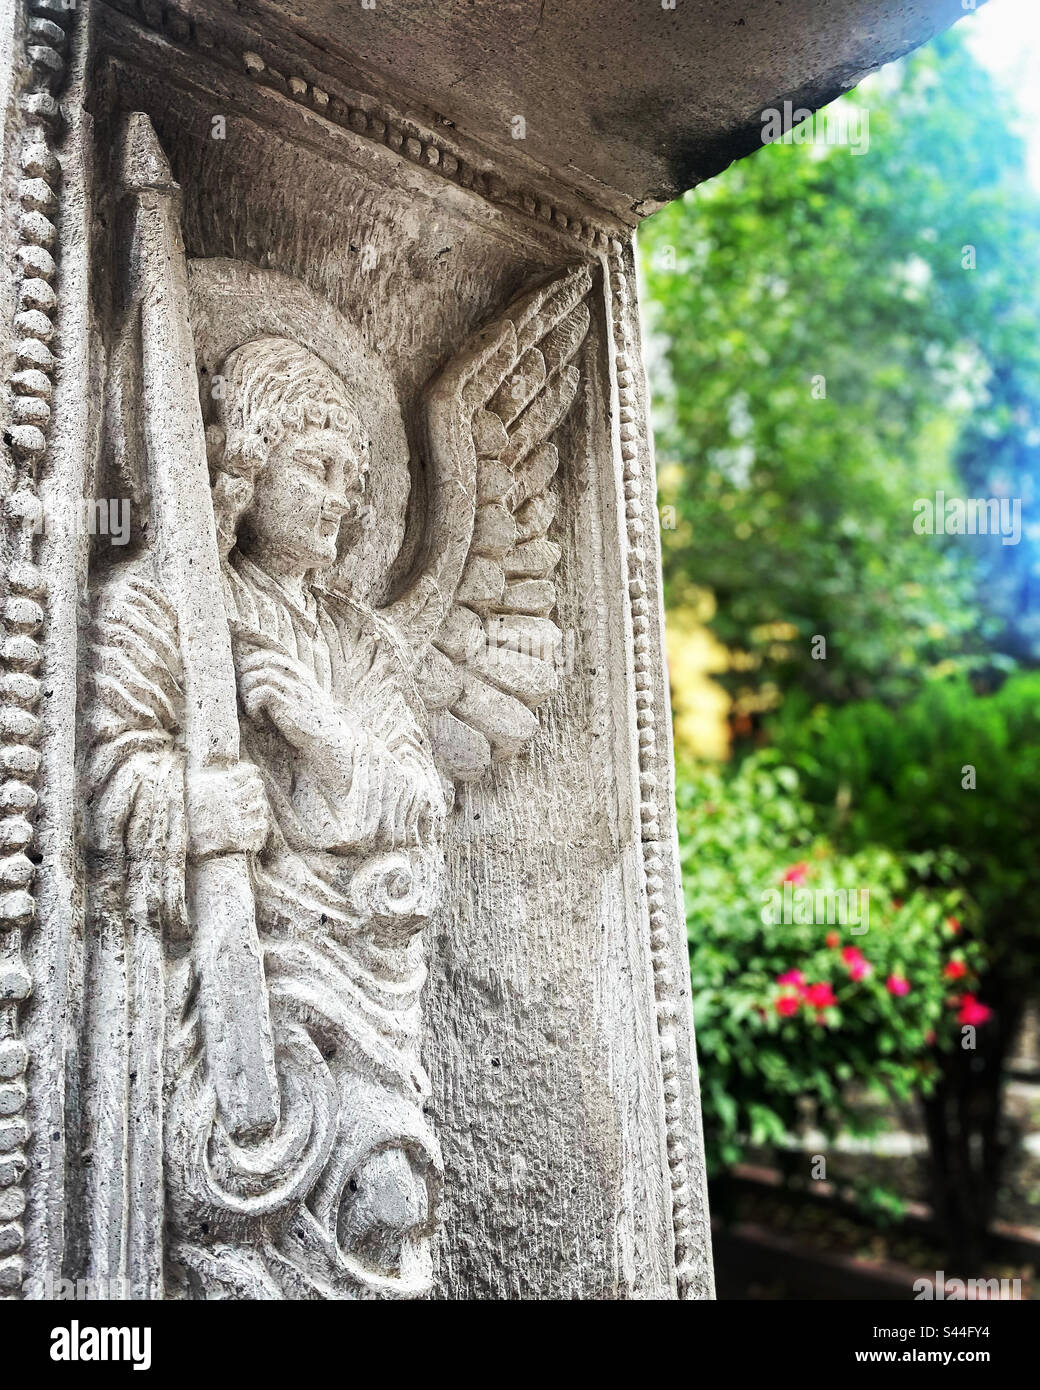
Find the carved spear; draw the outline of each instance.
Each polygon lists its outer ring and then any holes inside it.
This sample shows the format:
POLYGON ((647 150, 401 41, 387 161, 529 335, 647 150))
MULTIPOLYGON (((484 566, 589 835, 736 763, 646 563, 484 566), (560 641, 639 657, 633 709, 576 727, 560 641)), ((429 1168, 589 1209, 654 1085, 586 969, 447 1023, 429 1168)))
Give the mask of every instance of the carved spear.
MULTIPOLYGON (((163 586, 178 615, 185 692, 184 733, 188 773, 233 768, 240 758, 236 682, 223 596, 193 342, 188 313, 187 269, 179 220, 180 194, 148 115, 136 111, 126 119, 121 176, 122 190, 132 201, 131 268, 133 298, 139 303, 142 353, 141 418, 163 586)), ((224 1122, 234 1137, 273 1127, 280 1115, 272 1032, 247 857, 239 852, 209 857, 188 867, 187 898, 192 924, 206 1060, 224 1122)))

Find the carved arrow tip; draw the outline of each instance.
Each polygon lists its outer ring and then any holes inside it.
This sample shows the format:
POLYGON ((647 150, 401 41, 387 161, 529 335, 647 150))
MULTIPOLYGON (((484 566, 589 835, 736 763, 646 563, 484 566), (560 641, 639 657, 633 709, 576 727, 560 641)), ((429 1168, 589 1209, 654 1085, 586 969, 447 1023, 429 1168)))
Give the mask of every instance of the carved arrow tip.
POLYGON ((143 112, 133 112, 128 115, 124 131, 120 164, 120 183, 127 192, 140 192, 149 188, 179 194, 179 186, 173 178, 169 164, 160 144, 149 116, 143 112))

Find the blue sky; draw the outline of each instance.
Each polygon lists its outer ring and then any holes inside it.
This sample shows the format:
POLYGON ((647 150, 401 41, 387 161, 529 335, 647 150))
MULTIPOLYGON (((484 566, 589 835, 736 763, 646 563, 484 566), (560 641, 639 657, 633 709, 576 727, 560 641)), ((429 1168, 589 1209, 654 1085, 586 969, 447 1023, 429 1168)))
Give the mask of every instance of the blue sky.
POLYGON ((1023 115, 1020 131, 1028 144, 1030 178, 1034 187, 1040 190, 1040 0, 989 0, 974 13, 967 15, 961 26, 975 55, 1014 97, 1023 115))

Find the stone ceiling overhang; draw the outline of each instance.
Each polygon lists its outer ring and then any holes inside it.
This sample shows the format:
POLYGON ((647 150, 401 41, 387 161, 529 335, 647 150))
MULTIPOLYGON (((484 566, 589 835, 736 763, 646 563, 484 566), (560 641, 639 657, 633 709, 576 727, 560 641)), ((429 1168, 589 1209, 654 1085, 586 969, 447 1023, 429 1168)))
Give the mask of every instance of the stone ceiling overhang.
POLYGON ((764 108, 819 108, 853 86, 867 73, 925 42, 966 13, 962 0, 676 0, 670 10, 657 0, 372 0, 372 9, 359 0, 240 0, 233 10, 249 23, 272 22, 322 54, 326 68, 347 80, 369 79, 407 103, 418 119, 451 126, 487 145, 504 161, 538 166, 626 220, 634 220, 716 173, 760 144, 764 108))

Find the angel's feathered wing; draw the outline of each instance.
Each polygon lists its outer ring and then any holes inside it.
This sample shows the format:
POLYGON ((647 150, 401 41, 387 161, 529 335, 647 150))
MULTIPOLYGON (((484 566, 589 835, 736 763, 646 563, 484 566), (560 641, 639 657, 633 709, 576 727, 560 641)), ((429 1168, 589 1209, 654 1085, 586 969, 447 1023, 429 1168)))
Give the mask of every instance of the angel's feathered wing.
POLYGON ((534 736, 538 726, 534 708, 557 687, 556 659, 563 635, 552 619, 557 599, 553 576, 561 550, 546 537, 557 507, 552 485, 560 459, 551 437, 578 393, 579 372, 574 360, 589 329, 590 271, 583 266, 516 300, 501 318, 478 334, 425 389, 425 423, 431 481, 427 549, 421 575, 385 613, 417 654, 417 683, 430 712, 435 756, 443 774, 455 781, 476 781, 493 761, 512 756, 534 736))

